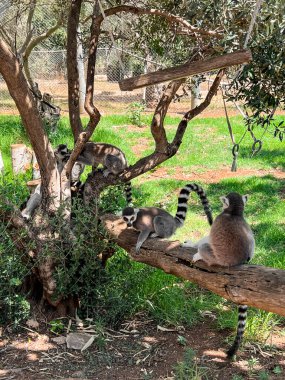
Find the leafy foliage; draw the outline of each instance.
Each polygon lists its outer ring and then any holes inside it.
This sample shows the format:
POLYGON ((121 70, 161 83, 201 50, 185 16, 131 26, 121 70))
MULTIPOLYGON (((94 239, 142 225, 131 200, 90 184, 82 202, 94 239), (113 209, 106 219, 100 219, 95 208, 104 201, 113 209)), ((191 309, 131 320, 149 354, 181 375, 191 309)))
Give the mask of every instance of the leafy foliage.
MULTIPOLYGON (((0 213, 0 269, 0 324, 9 322, 13 327, 17 327, 21 321, 29 315, 30 305, 26 299, 26 294, 21 293, 20 289, 24 278, 29 271, 26 261, 21 255, 11 238, 6 223, 0 213)), ((22 199, 23 193, 22 188, 19 181, 15 180, 13 185, 6 181, 5 177, 0 177, 0 202, 1 208, 6 207, 2 202, 3 199, 9 197, 10 201, 18 202, 22 199)), ((22 238, 24 233, 22 230, 22 238)))
MULTIPOLYGON (((252 62, 243 67, 233 82, 231 87, 232 93, 228 99, 241 101, 247 109, 251 111, 249 121, 251 125, 257 125, 266 128, 273 117, 274 111, 279 107, 284 109, 285 105, 285 80, 284 82, 285 70, 284 66, 285 56, 284 40, 285 30, 285 5, 283 1, 278 0, 265 2, 260 16, 256 30, 251 40, 250 45, 253 57, 252 62)), ((276 129, 274 135, 279 137, 280 141, 283 141, 284 127, 283 121, 275 125, 276 129)))
POLYGON ((197 364, 196 357, 196 353, 191 348, 187 348, 184 354, 184 357, 182 362, 178 363, 174 369, 174 379, 177 380, 186 380, 190 379, 195 380, 205 379, 205 380, 209 379, 208 374, 209 376, 209 370, 205 367, 200 366, 197 364))
POLYGON ((128 110, 129 118, 130 122, 139 127, 141 127, 143 126, 142 117, 142 113, 145 109, 145 104, 141 102, 134 102, 129 105, 128 110))

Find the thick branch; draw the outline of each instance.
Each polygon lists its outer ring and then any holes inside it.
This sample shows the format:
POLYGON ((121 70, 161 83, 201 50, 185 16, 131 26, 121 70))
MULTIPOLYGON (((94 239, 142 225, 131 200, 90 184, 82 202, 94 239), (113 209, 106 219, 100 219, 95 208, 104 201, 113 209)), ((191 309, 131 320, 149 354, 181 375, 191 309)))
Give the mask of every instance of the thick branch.
POLYGON ((254 265, 243 265, 230 268, 213 267, 209 267, 201 262, 197 262, 194 267, 191 260, 195 251, 179 247, 181 242, 175 241, 165 241, 158 239, 149 239, 144 243, 138 256, 135 252, 135 247, 138 235, 137 231, 126 229, 126 224, 118 217, 111 215, 105 215, 103 221, 105 228, 110 235, 116 242, 120 246, 130 253, 132 257, 135 261, 141 262, 160 269, 168 273, 195 283, 237 304, 244 304, 279 314, 285 317, 285 271, 277 269, 254 265))
POLYGON ((43 194, 43 199, 53 199, 53 203, 51 207, 57 207, 57 200, 59 184, 59 177, 57 176, 56 163, 52 147, 42 125, 42 120, 37 109, 37 106, 28 86, 27 82, 24 76, 19 63, 16 57, 9 48, 4 41, 0 39, 0 72, 6 82, 10 95, 14 100, 22 119, 25 128, 35 153, 40 168, 43 194))
POLYGON ((128 181, 154 168, 171 157, 176 154, 181 144, 183 136, 188 125, 188 121, 192 119, 203 111, 210 103, 213 97, 216 93, 225 71, 224 70, 220 70, 211 87, 204 101, 198 106, 186 113, 181 121, 178 126, 177 131, 172 143, 167 143, 167 145, 163 145, 163 150, 154 152, 148 156, 144 157, 138 161, 135 165, 129 167, 119 178, 123 181, 128 181))
POLYGON ((186 113, 183 118, 179 124, 174 138, 172 143, 171 144, 173 148, 173 150, 178 149, 181 144, 183 137, 189 121, 199 114, 205 109, 209 106, 214 95, 216 95, 218 88, 223 77, 225 73, 225 69, 221 69, 218 73, 208 92, 204 101, 199 105, 186 113))
POLYGON ((174 96, 183 82, 185 82, 185 79, 181 79, 179 80, 173 81, 168 85, 157 106, 155 110, 151 125, 151 130, 156 146, 155 150, 158 152, 166 152, 167 145, 168 143, 164 126, 164 120, 168 110, 170 104, 174 96))
POLYGON ((68 19, 67 36, 67 65, 68 87, 69 118, 74 138, 75 141, 83 129, 80 117, 79 86, 79 76, 77 64, 77 39, 76 37, 79 23, 79 19, 82 0, 73 0, 71 6, 68 19))
POLYGON ((97 16, 98 10, 97 2, 96 2, 93 9, 93 14, 91 27, 90 29, 91 33, 89 49, 88 62, 87 70, 86 89, 85 105, 84 106, 86 111, 89 115, 90 119, 87 130, 86 132, 91 135, 99 122, 101 116, 99 111, 93 103, 94 87, 95 68, 96 62, 96 56, 100 32, 101 22, 97 16))

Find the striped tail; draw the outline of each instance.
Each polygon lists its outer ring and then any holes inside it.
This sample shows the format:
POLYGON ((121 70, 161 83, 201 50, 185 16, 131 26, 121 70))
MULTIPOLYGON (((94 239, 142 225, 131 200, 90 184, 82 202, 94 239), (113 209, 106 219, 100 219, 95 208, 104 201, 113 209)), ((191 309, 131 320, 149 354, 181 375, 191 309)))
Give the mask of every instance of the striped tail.
POLYGON ((183 225, 186 217, 187 209, 187 204, 191 191, 195 191, 198 195, 200 198, 205 212, 209 223, 211 226, 213 222, 213 218, 211 209, 206 194, 202 188, 198 185, 194 183, 192 184, 187 184, 180 192, 178 199, 178 204, 177 211, 175 217, 175 218, 181 226, 183 225))
POLYGON ((132 188, 131 183, 130 181, 126 183, 124 188, 126 199, 127 204, 130 205, 132 202, 132 188))
POLYGON ((237 333, 233 344, 227 352, 227 357, 230 359, 235 355, 238 350, 242 340, 245 328, 247 316, 247 312, 248 306, 246 305, 239 305, 238 308, 238 322, 237 333))

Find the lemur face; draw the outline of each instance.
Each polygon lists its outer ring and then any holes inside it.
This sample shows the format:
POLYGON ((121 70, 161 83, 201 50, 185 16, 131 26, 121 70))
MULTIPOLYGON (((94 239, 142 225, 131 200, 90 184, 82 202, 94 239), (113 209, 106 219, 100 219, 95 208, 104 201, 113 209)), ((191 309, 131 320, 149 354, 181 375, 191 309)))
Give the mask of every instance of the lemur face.
POLYGON ((70 156, 70 152, 71 153, 66 144, 59 144, 55 149, 54 151, 55 155, 58 160, 62 160, 67 157, 70 156))
POLYGON ((137 217, 138 210, 135 209, 131 207, 127 207, 123 210, 122 214, 123 220, 127 223, 127 227, 129 228, 133 226, 133 224, 135 221, 137 217))

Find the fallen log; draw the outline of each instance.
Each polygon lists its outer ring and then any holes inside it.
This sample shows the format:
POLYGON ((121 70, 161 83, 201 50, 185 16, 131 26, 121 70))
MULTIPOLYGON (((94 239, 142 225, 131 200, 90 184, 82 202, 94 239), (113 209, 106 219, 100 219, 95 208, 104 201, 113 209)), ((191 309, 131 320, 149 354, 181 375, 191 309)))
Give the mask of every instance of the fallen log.
POLYGON ((220 56, 207 58, 202 60, 186 63, 178 66, 156 71, 138 76, 125 79, 119 82, 120 89, 123 91, 131 91, 135 89, 160 83, 167 81, 184 78, 190 76, 233 66, 249 62, 252 58, 251 52, 248 49, 226 54, 220 56))
POLYGON ((190 281, 219 295, 237 304, 244 304, 255 307, 284 316, 285 316, 285 270, 276 269, 257 265, 244 265, 228 268, 224 268, 216 266, 209 267, 201 261, 194 264, 192 262, 193 255, 196 251, 194 249, 182 248, 179 241, 170 241, 158 239, 149 239, 143 244, 139 254, 135 254, 135 247, 139 233, 132 229, 126 229, 126 224, 120 217, 112 215, 105 215, 102 219, 103 224, 110 237, 121 247, 125 249, 131 256, 133 260, 147 264, 161 269, 165 272, 190 281))

